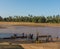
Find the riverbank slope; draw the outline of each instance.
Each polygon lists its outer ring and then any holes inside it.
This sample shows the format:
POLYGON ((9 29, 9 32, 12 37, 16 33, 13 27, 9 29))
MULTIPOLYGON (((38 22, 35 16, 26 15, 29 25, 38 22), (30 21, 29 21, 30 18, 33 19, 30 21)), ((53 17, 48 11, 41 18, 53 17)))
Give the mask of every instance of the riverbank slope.
POLYGON ((25 22, 0 22, 0 26, 31 26, 44 27, 60 27, 60 23, 37 23, 25 22))

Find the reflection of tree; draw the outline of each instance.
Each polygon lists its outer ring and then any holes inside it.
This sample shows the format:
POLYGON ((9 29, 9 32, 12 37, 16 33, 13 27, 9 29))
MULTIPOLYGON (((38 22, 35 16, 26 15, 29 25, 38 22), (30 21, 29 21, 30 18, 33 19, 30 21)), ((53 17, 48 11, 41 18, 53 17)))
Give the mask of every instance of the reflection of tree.
POLYGON ((15 34, 12 36, 11 37, 12 39, 16 39, 17 35, 15 34))
POLYGON ((36 41, 38 41, 38 34, 37 32, 36 41))
POLYGON ((58 40, 59 38, 57 35, 56 39, 58 40))
POLYGON ((18 35, 14 34, 14 38, 15 37, 18 35))
POLYGON ((24 33, 22 33, 22 37, 24 38, 24 33))

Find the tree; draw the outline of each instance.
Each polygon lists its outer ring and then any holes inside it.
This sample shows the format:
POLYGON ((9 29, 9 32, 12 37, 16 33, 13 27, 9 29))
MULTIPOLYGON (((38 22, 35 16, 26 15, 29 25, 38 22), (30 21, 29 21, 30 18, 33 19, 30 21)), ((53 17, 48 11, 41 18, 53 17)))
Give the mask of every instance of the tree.
POLYGON ((13 22, 13 21, 16 22, 28 22, 41 23, 60 23, 60 15, 46 16, 48 17, 42 16, 34 16, 29 14, 28 16, 17 16, 11 17, 13 16, 6 17, 4 18, 0 16, 0 21, 13 22))
POLYGON ((46 21, 46 19, 43 15, 41 18, 41 23, 45 23, 46 21))
POLYGON ((56 15, 56 20, 58 24, 60 21, 60 15, 56 15))
POLYGON ((3 19, 0 15, 0 21, 3 21, 3 19))

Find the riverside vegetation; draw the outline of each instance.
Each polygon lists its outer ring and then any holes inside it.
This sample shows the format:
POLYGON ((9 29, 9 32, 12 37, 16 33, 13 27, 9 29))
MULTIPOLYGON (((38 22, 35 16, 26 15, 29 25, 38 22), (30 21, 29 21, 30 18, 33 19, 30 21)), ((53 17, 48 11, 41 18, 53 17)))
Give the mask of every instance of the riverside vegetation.
POLYGON ((0 21, 9 22, 28 22, 41 23, 60 23, 60 15, 47 16, 37 16, 30 15, 26 16, 14 16, 4 17, 4 19, 1 15, 0 17, 0 21))
MULTIPOLYGON (((22 26, 23 25, 23 26, 42 26, 43 27, 43 26, 50 26, 51 27, 52 26, 52 27, 57 27, 57 26, 59 27, 60 26, 60 15, 46 16, 46 17, 45 16, 32 16, 32 15, 28 15, 28 16, 14 16, 14 17, 10 16, 9 17, 5 17, 4 18, 0 16, 0 28, 5 28, 5 27, 9 27, 9 24, 11 26, 12 24, 13 26, 15 25, 15 26, 22 26)), ((12 46, 12 45, 9 45, 7 46, 7 45, 0 45, 0 49, 3 49, 5 47, 5 49, 8 49, 9 48, 9 49, 20 49, 20 48, 23 49, 24 48, 24 49, 60 49, 60 42, 50 42, 50 43, 34 43, 34 44, 32 43, 32 44, 20 44, 20 41, 19 41, 20 46, 12 46), (21 46, 23 46, 21 47, 21 46), (22 47, 24 47, 22 48, 22 47)), ((17 43, 15 42, 15 43, 17 43)), ((5 41, 5 40, 4 40, 5 41)))

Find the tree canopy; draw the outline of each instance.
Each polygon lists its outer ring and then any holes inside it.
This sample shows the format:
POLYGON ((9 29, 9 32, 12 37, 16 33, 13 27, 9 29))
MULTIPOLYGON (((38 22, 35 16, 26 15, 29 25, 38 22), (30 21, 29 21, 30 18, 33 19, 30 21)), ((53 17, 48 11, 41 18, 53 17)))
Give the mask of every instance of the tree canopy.
POLYGON ((60 15, 47 16, 37 16, 30 15, 26 16, 14 16, 4 17, 4 19, 1 15, 0 17, 0 21, 11 22, 28 22, 41 23, 60 23, 60 15))

